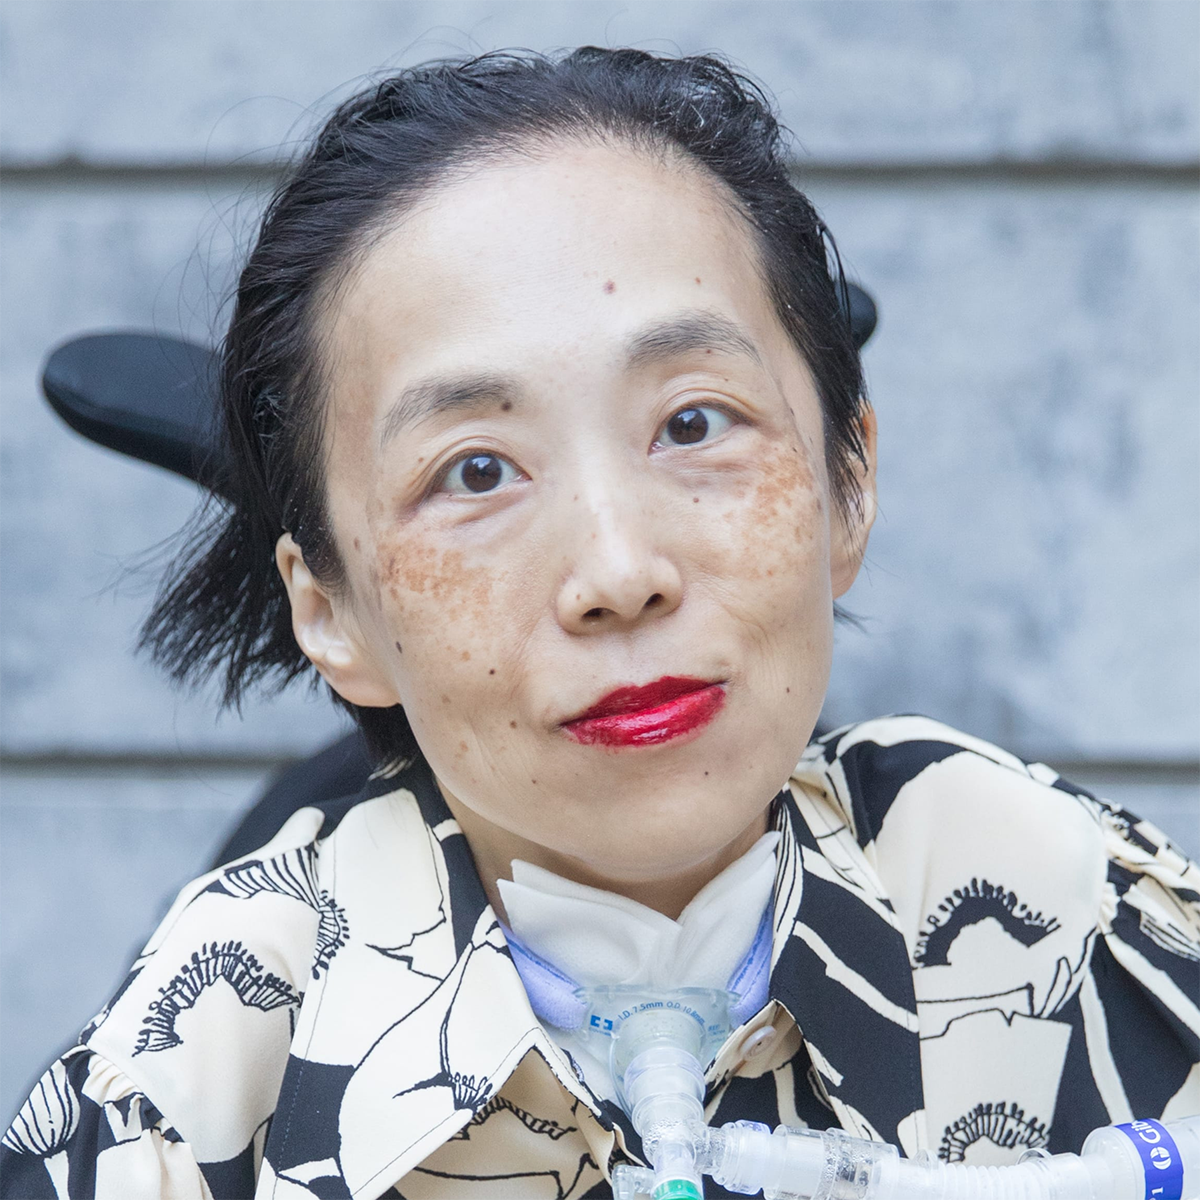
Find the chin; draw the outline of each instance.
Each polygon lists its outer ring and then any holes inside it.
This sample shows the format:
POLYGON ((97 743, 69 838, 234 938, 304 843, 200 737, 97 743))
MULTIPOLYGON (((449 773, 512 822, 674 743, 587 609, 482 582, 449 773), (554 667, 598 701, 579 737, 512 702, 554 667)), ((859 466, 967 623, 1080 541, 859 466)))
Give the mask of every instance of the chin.
POLYGON ((670 873, 698 865, 719 853, 766 812, 779 789, 779 783, 729 771, 727 759, 722 770, 692 770, 655 782, 639 776, 637 788, 621 789, 622 795, 593 786, 586 797, 575 796, 569 807, 576 815, 563 832, 580 850, 565 848, 566 852, 591 862, 603 857, 614 876, 643 877, 657 870, 670 873), (580 840, 578 833, 585 827, 590 835, 580 840))

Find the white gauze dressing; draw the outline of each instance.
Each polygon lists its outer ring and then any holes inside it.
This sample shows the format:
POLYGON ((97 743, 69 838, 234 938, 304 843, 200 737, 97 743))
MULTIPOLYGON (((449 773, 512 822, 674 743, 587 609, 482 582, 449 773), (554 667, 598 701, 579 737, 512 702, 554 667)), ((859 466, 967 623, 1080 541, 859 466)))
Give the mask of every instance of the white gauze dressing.
MULTIPOLYGON (((571 881, 521 860, 512 860, 513 881, 497 880, 511 930, 526 947, 583 987, 623 984, 642 985, 658 990, 691 987, 723 989, 749 950, 773 890, 778 832, 770 832, 704 887, 675 920, 629 898, 571 881)), ((616 1099, 607 1061, 594 1055, 583 1037, 542 1022, 549 1036, 574 1058, 592 1090, 605 1098, 616 1099)))

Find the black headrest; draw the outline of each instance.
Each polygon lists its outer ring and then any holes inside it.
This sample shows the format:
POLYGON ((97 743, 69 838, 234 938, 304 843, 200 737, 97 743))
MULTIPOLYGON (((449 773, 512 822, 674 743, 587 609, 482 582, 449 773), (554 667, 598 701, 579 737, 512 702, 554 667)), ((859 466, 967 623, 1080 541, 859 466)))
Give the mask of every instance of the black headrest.
POLYGON ((877 325, 878 315, 876 304, 870 294, 857 284, 847 282, 847 290, 849 305, 848 315, 853 339, 857 349, 861 351, 872 335, 877 325))
POLYGON ((220 444, 216 427, 217 353, 195 343, 162 335, 130 332, 91 334, 73 339, 52 351, 42 372, 42 390, 53 409, 70 427, 96 443, 219 490, 220 444))
MULTIPOLYGON (((53 350, 43 370, 42 388, 52 408, 69 426, 95 443, 176 473, 222 493, 222 449, 217 427, 217 352, 200 345, 160 334, 113 332, 80 336, 53 350)), ((848 286, 850 323, 856 345, 861 349, 876 327, 877 311, 871 296, 852 283, 848 286)))

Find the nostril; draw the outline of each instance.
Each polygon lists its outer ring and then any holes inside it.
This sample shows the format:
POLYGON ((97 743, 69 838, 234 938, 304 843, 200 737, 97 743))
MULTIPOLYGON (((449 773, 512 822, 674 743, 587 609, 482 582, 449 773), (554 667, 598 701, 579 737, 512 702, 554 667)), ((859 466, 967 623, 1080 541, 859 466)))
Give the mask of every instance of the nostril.
POLYGON ((664 600, 662 593, 655 593, 646 601, 644 607, 648 609, 656 607, 662 604, 664 600))
POLYGON ((584 618, 587 619, 594 620, 600 618, 603 614, 605 610, 600 607, 594 607, 584 613, 584 618))

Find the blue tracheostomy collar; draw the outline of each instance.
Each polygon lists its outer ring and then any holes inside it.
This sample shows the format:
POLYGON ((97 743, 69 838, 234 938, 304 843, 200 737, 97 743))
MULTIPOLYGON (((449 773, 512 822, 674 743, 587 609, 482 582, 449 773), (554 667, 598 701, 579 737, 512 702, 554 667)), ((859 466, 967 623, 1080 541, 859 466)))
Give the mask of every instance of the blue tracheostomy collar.
MULTIPOLYGON (((506 927, 502 927, 514 962, 535 1014, 545 1023, 566 1031, 578 1030, 583 1025, 589 1005, 580 995, 580 985, 560 970, 528 948, 506 927)), ((731 975, 726 988, 736 997, 728 1012, 735 1028, 763 1007, 767 1000, 772 944, 772 907, 768 905, 761 918, 751 947, 731 975)))

